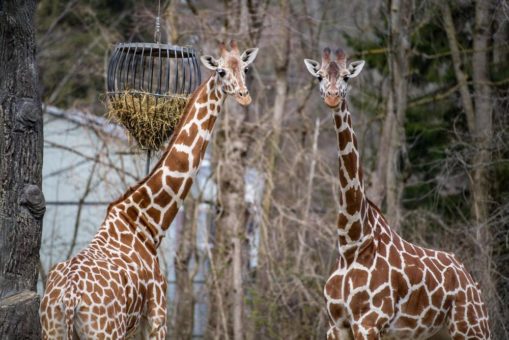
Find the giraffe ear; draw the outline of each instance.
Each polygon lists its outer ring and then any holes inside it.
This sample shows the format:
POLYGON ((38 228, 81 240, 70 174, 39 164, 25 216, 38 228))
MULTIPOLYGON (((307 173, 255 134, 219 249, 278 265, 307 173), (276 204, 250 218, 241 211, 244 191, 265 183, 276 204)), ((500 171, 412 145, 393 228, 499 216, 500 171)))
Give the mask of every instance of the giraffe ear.
POLYGON ((353 78, 359 75, 363 68, 365 63, 365 61, 361 60, 362 61, 357 61, 350 63, 349 67, 348 65, 348 70, 350 73, 349 78, 353 78))
POLYGON ((257 55, 259 49, 257 48, 250 48, 243 52, 240 58, 247 65, 252 63, 255 59, 257 55))
POLYGON ((308 71, 315 77, 318 77, 318 72, 320 68, 320 64, 316 61, 311 59, 304 59, 304 62, 306 66, 308 71))
POLYGON ((209 55, 204 55, 199 58, 205 67, 212 70, 216 70, 219 64, 215 58, 209 55))

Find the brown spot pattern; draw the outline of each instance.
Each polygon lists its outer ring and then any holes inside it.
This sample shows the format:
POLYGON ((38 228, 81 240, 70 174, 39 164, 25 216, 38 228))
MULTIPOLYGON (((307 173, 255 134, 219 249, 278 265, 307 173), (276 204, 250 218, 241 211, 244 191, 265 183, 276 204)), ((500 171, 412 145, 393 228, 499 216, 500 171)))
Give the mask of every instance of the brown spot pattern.
POLYGON ((339 328, 350 328, 355 339, 379 339, 380 334, 395 338, 428 338, 448 324, 452 339, 490 339, 488 316, 481 298, 481 292, 464 267, 452 254, 423 248, 406 242, 390 228, 380 210, 368 201, 365 196, 356 138, 351 125, 351 117, 347 109, 346 99, 342 101, 340 112, 334 112, 334 122, 337 133, 340 168, 338 174, 340 192, 337 227, 340 231, 338 238, 340 247, 338 263, 326 284, 324 291, 332 326, 328 333, 330 338, 335 334, 339 334, 339 328), (361 220, 354 220, 355 216, 361 216, 361 220))

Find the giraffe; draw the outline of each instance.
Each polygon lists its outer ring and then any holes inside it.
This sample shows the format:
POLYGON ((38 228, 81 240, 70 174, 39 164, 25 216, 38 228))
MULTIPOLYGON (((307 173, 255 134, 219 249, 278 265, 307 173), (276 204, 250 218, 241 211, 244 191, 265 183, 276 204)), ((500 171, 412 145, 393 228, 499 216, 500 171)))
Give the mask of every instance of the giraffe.
POLYGON ((321 63, 308 59, 303 60, 309 72, 319 80, 321 97, 331 110, 338 142, 339 174, 339 207, 337 226, 339 257, 331 275, 325 284, 324 291, 330 326, 327 335, 327 340, 352 339, 427 339, 438 333, 448 332, 452 339, 490 339, 489 320, 479 287, 465 268, 453 254, 420 247, 406 241, 390 228, 381 211, 365 195, 362 169, 351 118, 346 99, 349 79, 358 76, 364 65, 364 61, 354 61, 347 66, 345 53, 339 48, 332 56, 330 48, 324 48, 321 63))
POLYGON ((250 104, 251 98, 245 83, 245 74, 258 53, 258 48, 249 48, 240 55, 237 43, 231 42, 229 51, 224 44, 220 45, 220 59, 206 55, 201 57, 202 64, 215 72, 194 91, 162 157, 148 175, 108 207, 106 217, 90 244, 70 260, 57 264, 49 274, 45 291, 40 307, 40 317, 44 339, 70 339, 76 336, 82 339, 119 339, 130 338, 138 334, 150 339, 164 339, 166 335, 166 319, 167 309, 166 292, 167 284, 158 264, 157 249, 189 190, 204 154, 216 120, 227 95, 233 95, 238 103, 244 106, 250 104))

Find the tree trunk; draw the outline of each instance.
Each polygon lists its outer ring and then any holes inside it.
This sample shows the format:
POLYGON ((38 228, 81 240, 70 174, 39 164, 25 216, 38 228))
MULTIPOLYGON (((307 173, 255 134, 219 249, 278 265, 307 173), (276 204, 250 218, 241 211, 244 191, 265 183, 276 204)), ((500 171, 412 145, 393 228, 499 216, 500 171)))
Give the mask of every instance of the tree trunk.
POLYGON ((443 2, 441 8, 443 16, 444 28, 446 32, 450 48, 454 71, 459 87, 463 108, 465 111, 468 127, 471 132, 475 130, 475 114, 470 92, 468 88, 467 77, 463 71, 463 66, 461 61, 461 57, 454 24, 449 4, 447 2, 443 2))
MULTIPOLYGON (((195 298, 193 288, 193 273, 190 272, 190 264, 195 248, 195 235, 199 202, 190 200, 186 207, 190 210, 191 219, 178 223, 178 228, 176 232, 178 236, 178 247, 174 261, 175 266, 176 284, 175 303, 174 339, 191 339, 193 334, 195 298)), ((176 217, 185 219, 184 215, 180 211, 176 217)), ((195 264, 196 268, 199 265, 195 264)))
POLYGON ((392 91, 389 90, 387 96, 386 109, 386 113, 381 130, 377 153, 376 168, 373 172, 367 194, 368 198, 378 207, 382 207, 386 195, 387 185, 386 181, 387 179, 387 173, 389 153, 391 144, 392 130, 394 125, 395 117, 393 113, 393 106, 392 91))
MULTIPOLYGON (((247 118, 245 110, 230 97, 226 103, 223 113, 223 126, 224 138, 220 143, 219 167, 217 175, 218 181, 218 199, 221 212, 217 222, 213 261, 218 270, 217 284, 224 303, 221 307, 225 309, 231 323, 227 324, 227 330, 225 330, 219 315, 211 315, 211 319, 214 323, 214 328, 220 332, 213 337, 219 339, 225 339, 232 335, 233 339, 239 340, 244 338, 244 310, 243 271, 245 260, 243 249, 245 230, 244 176, 245 170, 245 158, 247 147, 244 137, 243 126, 247 118)), ((219 303, 217 297, 215 303, 219 303)))
MULTIPOLYGON (((262 214, 264 221, 261 226, 260 238, 259 261, 260 271, 266 265, 267 243, 268 237, 267 222, 269 218, 273 192, 275 176, 275 167, 279 154, 282 124, 285 110, 285 104, 287 97, 288 84, 287 75, 289 63, 290 34, 287 26, 283 26, 282 31, 279 36, 280 40, 274 53, 278 57, 274 65, 274 71, 276 75, 275 86, 275 94, 271 126, 272 130, 266 142, 267 148, 267 157, 265 172, 266 180, 266 184, 262 202, 262 214)), ((282 23, 285 19, 285 14, 288 15, 289 11, 289 6, 287 0, 280 0, 280 6, 281 10, 280 12, 282 23)), ((262 274, 259 279, 263 280, 262 274)))
POLYGON ((473 100, 467 84, 467 78, 463 71, 462 66, 460 52, 451 10, 448 4, 442 4, 442 12, 444 20, 444 24, 451 50, 451 56, 464 110, 466 115, 468 128, 474 152, 471 162, 472 170, 470 185, 471 199, 471 214, 474 226, 475 239, 477 243, 477 253, 475 265, 472 269, 480 280, 487 305, 491 311, 496 310, 498 302, 495 296, 495 285, 491 275, 492 235, 488 224, 490 195, 489 165, 491 161, 491 142, 493 135, 493 128, 492 119, 494 107, 489 75, 489 41, 491 37, 490 11, 495 7, 492 1, 477 1, 475 11, 475 23, 473 45, 474 52, 472 58, 474 90, 473 100))
MULTIPOLYGON (((310 213, 314 187, 313 186, 316 169, 316 162, 318 147, 318 141, 320 130, 320 118, 316 116, 315 121, 315 126, 312 143, 312 148, 310 156, 310 166, 309 175, 307 181, 307 188, 306 193, 305 206, 303 210, 302 219, 306 224, 310 223, 309 218, 310 213)), ((296 263, 295 268, 302 268, 301 264, 305 253, 306 241, 308 238, 308 231, 305 227, 298 230, 298 235, 299 245, 295 263, 296 263)))
POLYGON ((392 227, 397 230, 401 223, 401 200, 403 191, 405 162, 406 158, 406 142, 404 125, 407 106, 407 100, 409 68, 409 59, 411 47, 410 40, 410 30, 412 22, 412 17, 413 1, 392 0, 390 3, 390 34, 389 38, 390 44, 389 62, 390 76, 390 88, 389 101, 388 108, 392 109, 386 113, 394 116, 391 118, 387 117, 386 119, 393 119, 393 123, 391 128, 390 143, 387 162, 388 166, 386 176, 387 204, 387 217, 392 227))
POLYGON ((472 201, 472 215, 475 225, 476 240, 478 245, 477 267, 488 307, 496 305, 496 300, 493 282, 491 275, 491 267, 492 237, 488 223, 491 185, 489 174, 489 168, 491 160, 491 142, 493 135, 492 117, 493 113, 493 100, 489 74, 489 55, 488 48, 491 32, 491 12, 494 7, 493 1, 476 1, 474 35, 473 46, 474 50, 472 62, 473 70, 475 108, 475 124, 474 129, 471 133, 475 152, 472 164, 473 170, 471 187, 472 201))
POLYGON ((0 238, 0 339, 40 339, 40 326, 38 316, 39 298, 36 293, 42 220, 45 210, 45 201, 41 190, 43 145, 42 112, 38 86, 38 77, 36 59, 36 49, 33 18, 36 6, 36 1, 9 1, 0 1, 0 238))
POLYGON ((242 213, 245 209, 244 204, 244 190, 239 190, 240 195, 230 195, 228 206, 236 208, 233 212, 237 212, 242 215, 233 217, 231 213, 228 219, 231 219, 233 230, 232 229, 233 261, 233 304, 232 308, 233 322, 233 340, 240 340, 244 339, 244 329, 243 325, 244 317, 244 305, 243 274, 244 263, 242 247, 243 247, 245 236, 245 220, 242 213))
MULTIPOLYGON (((270 271, 271 265, 270 254, 272 251, 269 245, 269 241, 275 230, 269 230, 270 226, 273 198, 273 192, 277 178, 277 170, 276 165, 280 156, 281 133, 285 109, 285 105, 288 95, 288 69, 290 57, 289 49, 290 47, 290 34, 289 27, 285 24, 283 24, 280 32, 277 32, 275 48, 272 53, 275 57, 274 67, 275 79, 274 93, 275 92, 272 114, 269 114, 272 118, 270 126, 270 133, 265 142, 266 153, 266 160, 263 165, 264 169, 265 183, 261 205, 261 212, 262 222, 260 225, 260 237, 258 257, 258 264, 256 270, 257 291, 262 294, 266 291, 270 291, 270 271)), ((289 13, 289 5, 287 0, 279 0, 279 11, 280 21, 284 23, 289 13)), ((266 314, 270 313, 268 305, 260 304, 255 307, 257 313, 266 314)), ((252 327, 254 330, 253 338, 263 336, 259 329, 253 323, 252 327)))

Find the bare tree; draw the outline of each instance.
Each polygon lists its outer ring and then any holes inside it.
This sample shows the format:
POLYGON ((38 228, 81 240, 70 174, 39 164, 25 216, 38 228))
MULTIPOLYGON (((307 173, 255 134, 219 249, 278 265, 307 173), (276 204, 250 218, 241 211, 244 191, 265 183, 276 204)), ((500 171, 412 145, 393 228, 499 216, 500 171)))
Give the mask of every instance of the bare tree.
MULTIPOLYGON (((401 223, 401 199, 403 190, 404 172, 406 157, 406 142, 404 125, 406 114, 408 90, 408 81, 410 66, 411 39, 410 38, 413 14, 413 0, 391 0, 389 9, 390 13, 389 40, 390 49, 388 59, 390 74, 390 85, 387 103, 387 124, 383 125, 390 130, 388 143, 389 147, 386 163, 382 162, 379 166, 387 165, 386 174, 387 216, 392 227, 397 230, 401 223)), ((382 134, 382 138, 386 138, 386 130, 382 134)))
POLYGON ((459 87, 463 108, 465 110, 469 131, 475 131, 475 113, 470 91, 468 88, 467 76, 463 70, 464 66, 461 59, 460 50, 455 27, 449 3, 443 1, 441 8, 443 15, 444 28, 446 32, 449 43, 454 70, 459 87))
POLYGON ((39 298, 35 291, 39 264, 39 251, 41 239, 42 220, 45 210, 45 200, 41 190, 42 180, 42 158, 43 146, 42 113, 38 82, 38 69, 35 57, 36 47, 34 31, 34 17, 36 1, 0 1, 0 184, 0 339, 34 339, 40 337, 40 327, 38 315, 39 298))
MULTIPOLYGON (((265 141, 267 150, 265 157, 266 163, 263 168, 266 179, 266 184, 263 196, 262 209, 262 215, 265 222, 261 224, 260 257, 260 267, 262 268, 266 265, 268 228, 272 204, 276 165, 278 160, 280 151, 281 136, 285 111, 285 104, 287 100, 288 82, 288 74, 290 58, 290 24, 287 20, 290 8, 287 0, 281 0, 278 5, 279 13, 278 19, 281 24, 281 30, 276 37, 277 44, 275 44, 272 51, 276 57, 275 59, 273 71, 275 75, 275 92, 273 108, 270 113, 271 119, 270 130, 265 141)), ((260 270, 259 280, 260 284, 267 283, 264 277, 264 270, 260 270)))
POLYGON ((196 238, 196 229, 198 209, 198 202, 190 200, 186 206, 186 211, 189 218, 181 224, 177 231, 178 235, 178 247, 174 261, 176 278, 175 309, 175 318, 173 332, 176 339, 191 339, 193 334, 195 298, 193 290, 193 278, 195 277, 198 267, 196 263, 193 271, 190 267, 191 259, 195 256, 196 238))
POLYGON ((495 304, 493 282, 491 275, 491 265, 492 237, 489 222, 489 216, 491 181, 489 177, 489 165, 492 158, 491 153, 491 145, 493 134, 493 100, 489 72, 489 54, 488 49, 491 36, 492 13, 495 7, 495 1, 477 1, 475 9, 475 21, 473 47, 474 51, 472 59, 475 107, 475 120, 474 129, 471 133, 473 142, 476 150, 472 162, 473 173, 471 186, 472 202, 472 213, 475 225, 475 232, 479 254, 476 269, 480 274, 480 279, 484 289, 484 293, 489 306, 495 304))
POLYGON ((447 2, 440 5, 443 16, 443 24, 446 31, 451 52, 451 58, 461 97, 462 106, 465 112, 473 153, 471 161, 470 187, 471 197, 471 214, 475 237, 477 253, 474 270, 478 273, 482 284, 484 294, 492 315, 498 309, 495 294, 494 280, 491 273, 492 269, 492 235, 490 227, 490 198, 491 182, 489 178, 493 132, 493 123, 494 99, 490 84, 489 67, 489 43, 491 38, 492 12, 495 5, 493 1, 478 1, 475 7, 475 21, 472 62, 473 94, 469 89, 460 52, 459 44, 450 6, 447 2))

